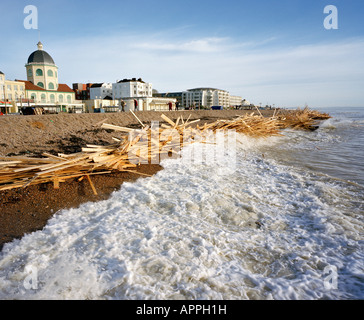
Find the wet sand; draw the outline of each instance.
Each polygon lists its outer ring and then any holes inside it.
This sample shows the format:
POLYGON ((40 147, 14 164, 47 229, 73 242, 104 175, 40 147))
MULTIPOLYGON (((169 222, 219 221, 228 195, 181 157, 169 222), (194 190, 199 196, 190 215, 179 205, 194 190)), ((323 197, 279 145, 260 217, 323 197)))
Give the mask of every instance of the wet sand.
MULTIPOLYGON (((115 114, 65 114, 41 116, 0 116, 0 156, 13 156, 20 155, 34 157, 40 156, 45 151, 53 154, 64 153, 68 154, 78 152, 87 144, 95 144, 106 145, 112 143, 112 137, 118 137, 120 133, 100 128, 102 122, 121 126, 140 127, 138 121, 129 113, 119 113, 115 114)), ((114 191, 119 190, 123 182, 128 182, 143 178, 147 176, 129 172, 114 172, 106 175, 96 175, 91 178, 98 195, 94 194, 87 179, 80 181, 74 179, 60 184, 60 189, 54 189, 52 183, 31 186, 24 188, 0 191, 0 251, 5 243, 21 238, 26 234, 42 230, 52 216, 56 214, 60 214, 60 210, 78 207, 84 202, 93 202, 107 199, 114 191)), ((219 119, 231 119, 243 114, 253 112, 250 110, 226 110, 222 111, 198 111, 164 112, 167 116, 174 120, 181 115, 186 119, 191 115, 190 120, 201 119, 201 124, 219 119)), ((136 114, 143 123, 150 124, 151 121, 158 121, 162 123, 159 112, 140 112, 136 114)), ((160 165, 141 165, 136 172, 152 175, 163 169, 160 165)), ((262 112, 264 116, 271 116, 273 111, 267 110, 262 112)))

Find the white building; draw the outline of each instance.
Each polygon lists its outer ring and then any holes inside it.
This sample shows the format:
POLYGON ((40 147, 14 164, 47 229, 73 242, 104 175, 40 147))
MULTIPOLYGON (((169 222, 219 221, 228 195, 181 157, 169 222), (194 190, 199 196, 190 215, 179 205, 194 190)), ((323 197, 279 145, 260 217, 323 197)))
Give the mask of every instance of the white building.
POLYGON ((131 79, 124 79, 112 84, 113 100, 119 103, 122 99, 125 103, 125 107, 124 110, 127 111, 131 110, 134 111, 168 111, 170 108, 170 104, 172 104, 172 110, 175 110, 177 100, 173 98, 153 97, 153 87, 151 83, 147 83, 140 79, 133 78, 131 79))
POLYGON ((0 98, 1 100, 5 100, 5 92, 4 88, 5 84, 5 75, 4 73, 0 71, 0 93, 1 91, 0 98))
POLYGON ((90 89, 90 99, 93 100, 100 99, 104 99, 108 97, 111 98, 113 97, 113 84, 109 83, 100 83, 96 84, 93 84, 90 89))
POLYGON ((186 91, 182 92, 182 106, 187 107, 195 106, 196 107, 205 107, 209 108, 213 106, 222 106, 227 109, 230 105, 230 95, 228 91, 219 89, 211 88, 196 88, 194 89, 190 89, 186 91))
POLYGON ((243 100, 241 96, 234 96, 230 95, 230 106, 241 106, 242 104, 242 100, 243 100))
POLYGON ((135 98, 148 97, 152 97, 152 84, 144 82, 141 78, 138 79, 134 78, 132 79, 125 79, 112 84, 113 99, 116 100, 127 98, 135 98))

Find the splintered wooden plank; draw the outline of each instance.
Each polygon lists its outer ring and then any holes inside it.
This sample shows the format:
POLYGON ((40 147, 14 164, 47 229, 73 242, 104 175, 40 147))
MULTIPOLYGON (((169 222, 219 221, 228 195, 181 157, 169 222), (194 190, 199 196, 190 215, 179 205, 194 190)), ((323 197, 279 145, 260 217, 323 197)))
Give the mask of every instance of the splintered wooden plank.
POLYGON ((35 158, 21 157, 16 156, 12 157, 0 157, 0 162, 1 160, 6 161, 20 161, 27 164, 30 163, 38 163, 36 164, 43 163, 55 163, 60 162, 54 159, 44 158, 35 158))
POLYGON ((57 177, 55 177, 53 181, 53 185, 54 189, 59 189, 59 187, 60 179, 57 177))
POLYGON ((185 127, 186 127, 194 123, 200 122, 202 120, 198 119, 196 120, 194 120, 185 125, 185 127))
POLYGON ((130 128, 117 126, 115 125, 107 124, 103 124, 101 127, 101 128, 115 130, 113 131, 129 132, 127 133, 132 132, 136 130, 130 128))
POLYGON ((5 165, 13 165, 23 163, 20 161, 6 161, 4 162, 0 161, 0 166, 5 165))
POLYGON ((173 127, 176 125, 175 122, 174 122, 169 118, 165 115, 163 113, 161 116, 163 120, 165 120, 167 122, 173 127))
POLYGON ((188 122, 190 119, 192 115, 191 113, 185 122, 184 125, 187 126, 188 122))
POLYGON ((180 121, 180 117, 178 117, 174 128, 178 127, 178 125, 180 121))
POLYGON ((52 159, 61 161, 65 161, 67 160, 61 157, 57 156, 44 152, 42 155, 52 159))
POLYGON ((120 144, 114 144, 105 146, 99 145, 87 144, 86 147, 96 149, 105 149, 112 150, 120 144))
POLYGON ((35 175, 39 176, 48 174, 56 171, 60 171, 68 168, 73 167, 80 165, 86 165, 86 163, 78 163, 72 162, 62 166, 55 166, 47 170, 35 173, 35 175))
POLYGON ((145 126, 142 122, 135 114, 132 110, 130 110, 133 115, 142 126, 142 127, 146 127, 145 126))
POLYGON ((91 180, 90 176, 88 175, 86 175, 86 177, 91 187, 94 194, 95 195, 97 196, 98 194, 94 185, 91 180))

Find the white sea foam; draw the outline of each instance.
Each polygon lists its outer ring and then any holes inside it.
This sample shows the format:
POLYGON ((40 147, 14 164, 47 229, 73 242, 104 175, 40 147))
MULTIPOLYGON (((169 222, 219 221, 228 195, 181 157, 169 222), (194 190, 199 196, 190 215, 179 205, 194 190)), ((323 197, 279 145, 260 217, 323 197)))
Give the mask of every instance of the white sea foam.
POLYGON ((44 230, 28 235, 5 246, 0 256, 0 299, 312 299, 363 298, 363 209, 358 198, 363 189, 280 164, 262 152, 267 145, 280 144, 285 137, 265 140, 253 140, 240 135, 236 153, 225 152, 227 170, 230 163, 235 165, 222 174, 220 165, 212 156, 220 146, 196 144, 187 147, 196 151, 202 147, 209 160, 193 163, 187 156, 194 153, 187 151, 182 159, 166 160, 162 163, 165 169, 152 177, 125 184, 106 201, 84 204, 80 208, 63 211, 50 220, 44 230), (37 270, 37 289, 24 289, 27 265, 37 270), (329 275, 324 272, 327 266, 337 267, 338 288, 326 287, 329 275))

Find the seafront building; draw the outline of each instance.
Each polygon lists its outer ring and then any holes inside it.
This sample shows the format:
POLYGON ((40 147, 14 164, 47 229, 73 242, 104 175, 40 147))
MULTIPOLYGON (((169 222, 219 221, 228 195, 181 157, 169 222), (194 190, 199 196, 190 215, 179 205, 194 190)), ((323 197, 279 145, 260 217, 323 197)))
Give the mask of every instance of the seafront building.
POLYGON ((113 91, 113 87, 112 83, 99 83, 95 84, 92 84, 90 87, 90 98, 91 100, 100 99, 104 100, 105 99, 112 99, 113 91))
POLYGON ((234 107, 235 106, 242 106, 243 104, 243 98, 240 96, 235 96, 231 95, 229 96, 230 106, 234 107))
POLYGON ((58 68, 55 64, 53 59, 47 52, 43 50, 43 44, 40 42, 37 43, 38 50, 34 51, 29 57, 26 65, 27 81, 28 81, 41 88, 52 91, 57 90, 58 86, 58 68))
POLYGON ((176 99, 172 98, 153 97, 153 87, 152 83, 148 83, 144 81, 140 78, 134 78, 130 79, 124 79, 112 84, 113 94, 113 99, 121 102, 121 100, 125 102, 124 110, 127 111, 131 110, 144 111, 164 111, 169 110, 170 106, 170 102, 172 104, 171 108, 175 110, 176 103, 176 99))
POLYGON ((122 104, 124 104, 124 111, 166 111, 170 109, 170 106, 175 111, 176 103, 176 99, 173 98, 153 97, 153 85, 144 81, 140 78, 133 78, 131 79, 124 79, 111 84, 111 83, 84 84, 80 83, 73 83, 73 90, 78 97, 83 97, 82 102, 84 103, 86 112, 118 112, 122 111, 122 104))
POLYGON ((182 105, 182 92, 172 92, 164 93, 154 92, 153 95, 153 97, 170 98, 171 98, 175 99, 178 104, 179 109, 182 105))
POLYGON ((228 91, 214 88, 194 88, 186 91, 178 92, 158 93, 154 93, 154 96, 159 97, 170 97, 176 99, 178 103, 181 108, 186 109, 197 108, 195 109, 205 108, 209 109, 213 106, 221 106, 225 108, 236 106, 241 106, 243 100, 241 96, 232 96, 228 91))
POLYGON ((6 77, 4 73, 0 71, 0 111, 4 114, 10 113, 14 113, 18 112, 18 103, 20 107, 20 105, 26 102, 25 83, 17 81, 6 80, 6 77))
POLYGON ((180 109, 199 108, 210 108, 214 106, 221 106, 225 108, 242 105, 242 96, 233 96, 226 90, 205 87, 190 89, 185 91, 168 93, 159 93, 153 90, 153 85, 144 81, 140 78, 124 79, 113 83, 109 82, 93 83, 74 83, 72 89, 66 84, 58 83, 59 69, 50 54, 43 49, 43 43, 37 42, 38 50, 31 53, 25 66, 26 70, 26 80, 6 80, 4 72, 0 72, 0 111, 4 113, 18 113, 25 107, 41 107, 46 113, 73 112, 77 113, 86 112, 116 112, 133 110, 134 111, 163 111, 180 109))
MULTIPOLYGON (((0 72, 0 89, 3 90, 5 83, 5 75, 1 70, 0 72)), ((5 99, 5 95, 4 91, 2 91, 0 97, 1 99, 5 99)))
POLYGON ((186 108, 210 108, 213 106, 221 106, 225 108, 232 106, 241 105, 242 97, 236 96, 230 96, 229 92, 225 90, 213 88, 195 88, 182 92, 181 101, 182 106, 186 108))
POLYGON ((75 96, 76 100, 90 100, 90 92, 91 86, 94 84, 90 83, 86 84, 78 83, 74 83, 72 87, 73 91, 75 92, 75 96))
POLYGON ((112 84, 112 92, 114 96, 114 99, 119 99, 125 97, 131 98, 148 97, 152 97, 152 93, 153 87, 151 83, 146 83, 140 78, 138 79, 134 78, 132 79, 124 79, 112 84))
POLYGON ((58 69, 52 57, 47 52, 43 50, 43 45, 40 41, 37 45, 39 50, 34 51, 29 57, 26 65, 27 81, 21 80, 19 81, 25 83, 25 97, 28 102, 27 106, 37 106, 42 107, 45 111, 50 113, 55 112, 83 112, 83 106, 82 102, 75 99, 75 92, 66 84, 60 84, 58 80, 58 69))
POLYGON ((76 100, 74 91, 66 84, 60 84, 58 80, 58 69, 52 57, 47 52, 43 50, 43 44, 39 41, 37 50, 31 53, 25 66, 26 70, 27 80, 6 80, 5 75, 2 71, 0 77, 0 87, 1 101, 0 106, 2 113, 19 113, 23 108, 30 107, 41 107, 46 113, 67 112, 83 112, 83 105, 81 101, 76 100))

